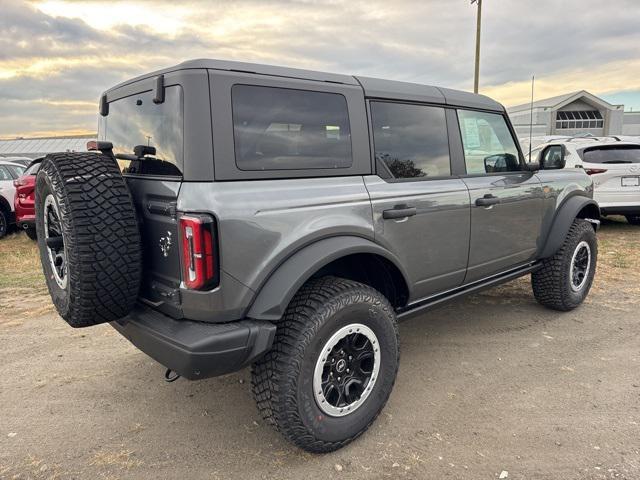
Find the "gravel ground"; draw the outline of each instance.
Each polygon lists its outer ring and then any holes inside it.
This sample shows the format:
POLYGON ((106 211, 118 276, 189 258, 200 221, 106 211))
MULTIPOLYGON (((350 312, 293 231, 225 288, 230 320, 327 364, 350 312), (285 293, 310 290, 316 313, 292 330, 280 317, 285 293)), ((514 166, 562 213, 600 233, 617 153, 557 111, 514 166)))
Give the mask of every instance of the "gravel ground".
POLYGON ((29 301, 42 303, 27 312, 20 290, 0 289, 0 362, 0 478, 76 478, 319 479, 381 478, 488 479, 579 479, 640 478, 640 350, 637 251, 640 230, 609 223, 601 232, 602 273, 588 301, 575 311, 563 314, 544 309, 534 302, 527 278, 448 305, 401 324, 401 362, 398 380, 387 407, 371 429, 350 446, 329 455, 312 455, 293 448, 259 418, 251 397, 248 371, 198 382, 180 381, 169 384, 162 381, 164 369, 140 352, 107 325, 74 331, 46 308, 46 297, 35 296, 29 301))

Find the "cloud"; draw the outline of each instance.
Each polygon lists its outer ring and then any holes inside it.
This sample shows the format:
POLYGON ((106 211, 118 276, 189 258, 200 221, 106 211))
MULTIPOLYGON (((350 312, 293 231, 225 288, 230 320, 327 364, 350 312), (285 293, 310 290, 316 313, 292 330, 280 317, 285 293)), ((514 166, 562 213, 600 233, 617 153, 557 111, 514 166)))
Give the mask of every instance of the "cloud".
MULTIPOLYGON (((3 0, 0 21, 0 118, 0 136, 4 137, 35 132, 95 128, 95 111, 89 108, 103 90, 127 78, 191 58, 207 57, 259 62, 428 83, 469 90, 472 84, 476 8, 466 0, 397 0, 393 2, 368 0, 238 0, 234 1, 86 0, 3 0), (86 113, 77 111, 81 103, 86 113)), ((583 88, 598 93, 639 90, 640 67, 636 51, 640 41, 640 11, 635 0, 617 0, 615 7, 597 0, 536 1, 494 0, 484 3, 481 64, 481 90, 508 104, 527 101, 530 76, 536 74, 539 96, 583 88)))

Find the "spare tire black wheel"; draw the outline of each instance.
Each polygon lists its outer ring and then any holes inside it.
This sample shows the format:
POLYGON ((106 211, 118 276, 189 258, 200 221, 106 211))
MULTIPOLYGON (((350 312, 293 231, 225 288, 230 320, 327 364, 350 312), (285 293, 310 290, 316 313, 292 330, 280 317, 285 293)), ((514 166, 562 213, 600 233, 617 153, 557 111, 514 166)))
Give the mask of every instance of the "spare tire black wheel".
POLYGON ((73 327, 85 327, 116 320, 125 316, 132 310, 138 294, 141 276, 141 241, 135 210, 130 193, 114 158, 99 153, 54 153, 46 156, 37 174, 35 203, 36 211, 36 229, 41 261, 47 285, 54 304, 60 316, 73 327))

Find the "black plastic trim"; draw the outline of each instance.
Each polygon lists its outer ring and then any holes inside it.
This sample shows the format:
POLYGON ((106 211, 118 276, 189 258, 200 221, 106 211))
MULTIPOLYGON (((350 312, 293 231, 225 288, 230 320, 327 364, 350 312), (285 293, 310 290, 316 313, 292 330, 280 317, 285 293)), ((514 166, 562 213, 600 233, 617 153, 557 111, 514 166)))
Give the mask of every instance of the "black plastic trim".
POLYGON ((138 305, 131 314, 120 320, 110 323, 113 327, 139 349, 161 364, 188 379, 195 380, 221 375, 239 370, 249 364, 270 349, 275 336, 276 326, 272 323, 264 321, 241 320, 234 322, 219 324, 182 320, 175 320, 146 306, 138 305))

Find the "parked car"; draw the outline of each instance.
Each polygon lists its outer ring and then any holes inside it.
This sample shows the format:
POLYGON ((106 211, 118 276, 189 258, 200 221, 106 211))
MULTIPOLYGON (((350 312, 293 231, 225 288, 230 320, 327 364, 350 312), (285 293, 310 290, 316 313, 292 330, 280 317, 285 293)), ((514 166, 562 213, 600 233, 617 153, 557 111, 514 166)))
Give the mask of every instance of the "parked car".
POLYGON ((169 381, 180 375, 193 380, 224 374, 252 365, 252 390, 262 416, 295 445, 315 453, 335 450, 354 440, 372 424, 391 394, 399 365, 398 321, 446 301, 531 273, 534 298, 544 305, 562 312, 577 307, 588 294, 596 270, 599 209, 592 197, 592 178, 579 169, 559 169, 555 163, 526 164, 503 105, 486 97, 443 88, 368 78, 231 62, 196 60, 130 80, 106 91, 101 97, 99 139, 90 146, 95 152, 50 154, 44 159, 36 178, 36 223, 40 256, 50 294, 59 314, 74 328, 108 322, 136 346, 167 367, 169 381))
POLYGON ((18 178, 25 171, 22 165, 2 160, 0 160, 0 238, 4 237, 7 233, 11 225, 15 222, 14 205, 15 189, 13 183, 14 179, 18 178))
POLYGON ((37 173, 41 164, 42 158, 31 161, 33 162, 25 170, 23 175, 16 179, 13 183, 16 190, 14 204, 16 224, 19 228, 23 229, 29 238, 36 240, 37 238, 35 226, 35 211, 34 207, 35 193, 35 181, 37 173))
POLYGON ((0 157, 0 161, 5 161, 20 165, 26 168, 28 165, 32 163, 33 159, 28 157, 0 157))
POLYGON ((640 225, 640 142, 614 137, 593 137, 556 139, 537 147, 532 153, 532 157, 543 164, 551 164, 568 169, 580 168, 593 178, 594 185, 594 199, 598 202, 602 215, 624 215, 630 224, 640 225))

